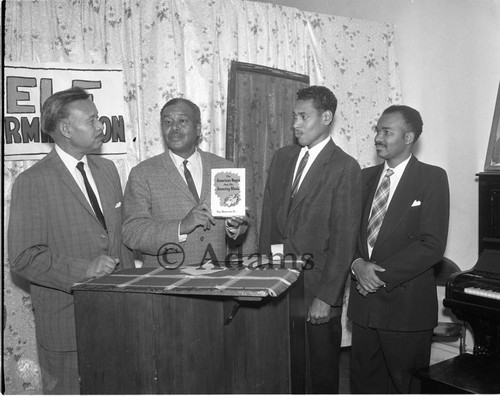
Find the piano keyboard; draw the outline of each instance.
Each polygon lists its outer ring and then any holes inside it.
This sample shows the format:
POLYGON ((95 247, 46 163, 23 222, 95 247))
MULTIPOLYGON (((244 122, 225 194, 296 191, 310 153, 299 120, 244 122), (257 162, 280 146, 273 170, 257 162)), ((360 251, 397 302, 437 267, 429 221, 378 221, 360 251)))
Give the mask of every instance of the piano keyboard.
POLYGON ((467 287, 465 288, 464 289, 464 293, 467 294, 474 295, 487 298, 498 300, 500 300, 500 292, 495 291, 487 289, 480 288, 474 287, 467 287))

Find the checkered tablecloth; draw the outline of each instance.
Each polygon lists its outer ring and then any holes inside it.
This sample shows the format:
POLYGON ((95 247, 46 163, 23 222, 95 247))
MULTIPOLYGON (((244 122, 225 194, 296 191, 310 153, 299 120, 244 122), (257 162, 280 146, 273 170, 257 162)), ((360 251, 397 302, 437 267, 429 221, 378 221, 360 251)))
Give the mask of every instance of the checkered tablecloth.
POLYGON ((173 270, 169 270, 162 267, 156 268, 151 267, 128 269, 117 271, 110 275, 75 284, 72 290, 97 290, 119 292, 133 292, 167 294, 180 294, 218 296, 263 297, 276 297, 288 289, 291 284, 296 281, 300 273, 297 269, 277 268, 256 269, 252 268, 243 268, 233 269, 223 266, 219 268, 207 269, 203 267, 181 267, 173 270))

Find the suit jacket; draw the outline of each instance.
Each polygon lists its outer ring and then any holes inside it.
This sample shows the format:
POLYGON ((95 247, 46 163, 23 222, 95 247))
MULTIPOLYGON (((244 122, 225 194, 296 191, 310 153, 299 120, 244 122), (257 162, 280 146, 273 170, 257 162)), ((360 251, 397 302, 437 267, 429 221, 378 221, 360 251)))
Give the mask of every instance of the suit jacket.
POLYGON ((122 191, 116 166, 109 160, 97 156, 87 155, 88 163, 98 190, 107 227, 107 233, 100 223, 80 188, 54 149, 48 155, 17 177, 13 186, 8 234, 8 245, 11 270, 31 282, 31 297, 34 308, 37 340, 45 349, 63 351, 76 350, 76 341, 73 299, 70 290, 74 283, 84 280, 90 261, 100 255, 108 255, 120 259, 120 267, 133 267, 133 258, 131 253, 121 242, 121 209, 118 204, 122 201, 122 191))
POLYGON ((305 177, 288 210, 294 169, 301 149, 298 145, 287 146, 277 151, 274 156, 269 171, 264 195, 259 245, 261 253, 268 254, 271 250, 271 244, 284 244, 284 254, 290 253, 300 257, 307 253, 313 255, 313 269, 304 269, 306 303, 310 304, 315 297, 337 308, 333 314, 338 316, 341 312, 345 283, 354 252, 361 213, 361 172, 358 163, 330 140, 317 157, 305 177))
POLYGON ((396 331, 415 331, 433 329, 437 323, 437 296, 433 265, 442 258, 446 245, 449 215, 449 187, 446 173, 443 169, 420 162, 416 157, 412 156, 409 161, 395 192, 390 202, 370 259, 368 254, 367 241, 368 218, 379 179, 383 168, 383 164, 363 170, 363 202, 364 208, 356 256, 372 261, 385 268, 385 272, 377 272, 378 277, 386 283, 386 287, 363 298, 356 290, 354 277, 351 284, 348 316, 354 322, 363 326, 396 331))
MULTIPOLYGON (((124 195, 123 216, 123 235, 125 244, 132 249, 139 251, 143 254, 144 266, 159 266, 162 259, 158 254, 161 247, 168 243, 181 245, 185 255, 183 265, 197 265, 201 263, 210 244, 218 260, 224 260, 226 253, 226 241, 225 220, 216 218, 216 224, 211 226, 209 230, 204 231, 202 227, 198 227, 188 235, 185 242, 179 243, 178 230, 179 223, 189 212, 197 204, 184 180, 167 152, 141 162, 131 170, 124 195)), ((232 162, 210 153, 199 150, 201 157, 203 170, 202 187, 199 201, 205 203, 209 208, 211 202, 210 191, 211 169, 216 168, 230 168, 235 166, 232 162)))

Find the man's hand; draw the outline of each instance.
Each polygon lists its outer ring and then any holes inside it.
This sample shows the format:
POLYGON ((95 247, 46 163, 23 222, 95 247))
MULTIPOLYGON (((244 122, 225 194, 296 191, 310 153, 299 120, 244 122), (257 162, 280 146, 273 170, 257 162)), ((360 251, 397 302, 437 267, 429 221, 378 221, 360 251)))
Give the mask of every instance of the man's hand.
POLYGON ((233 239, 236 239, 247 231, 248 227, 249 219, 249 213, 247 208, 245 216, 234 216, 226 220, 226 230, 229 237, 233 239))
POLYGON ((315 297, 309 309, 307 317, 307 321, 309 321, 313 324, 322 324, 327 323, 330 319, 330 314, 331 306, 328 304, 315 297))
POLYGON ((357 283, 357 289, 360 294, 364 296, 368 293, 372 293, 376 292, 379 288, 385 286, 385 284, 378 276, 375 272, 383 272, 386 270, 382 267, 381 267, 375 263, 361 259, 356 259, 352 266, 352 269, 356 277, 357 283))
POLYGON ((206 231, 210 229, 212 225, 215 225, 215 220, 211 213, 210 209, 208 207, 205 203, 202 203, 192 208, 190 212, 181 220, 180 227, 180 234, 187 234, 191 233, 194 229, 200 226, 206 231))
POLYGON ((95 258, 91 261, 86 273, 87 278, 98 278, 107 275, 111 274, 115 269, 118 263, 119 263, 119 259, 115 258, 106 255, 102 255, 95 258))

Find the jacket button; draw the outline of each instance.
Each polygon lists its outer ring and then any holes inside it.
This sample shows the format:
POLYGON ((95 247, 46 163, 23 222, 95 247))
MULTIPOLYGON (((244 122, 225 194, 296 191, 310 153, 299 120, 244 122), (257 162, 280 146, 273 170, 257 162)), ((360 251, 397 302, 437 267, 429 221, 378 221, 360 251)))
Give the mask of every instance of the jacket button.
POLYGON ((200 241, 204 241, 204 236, 201 236, 200 239, 200 241))
POLYGON ((102 235, 101 233, 101 238, 104 239, 108 238, 107 237, 107 236, 104 232, 102 235))

